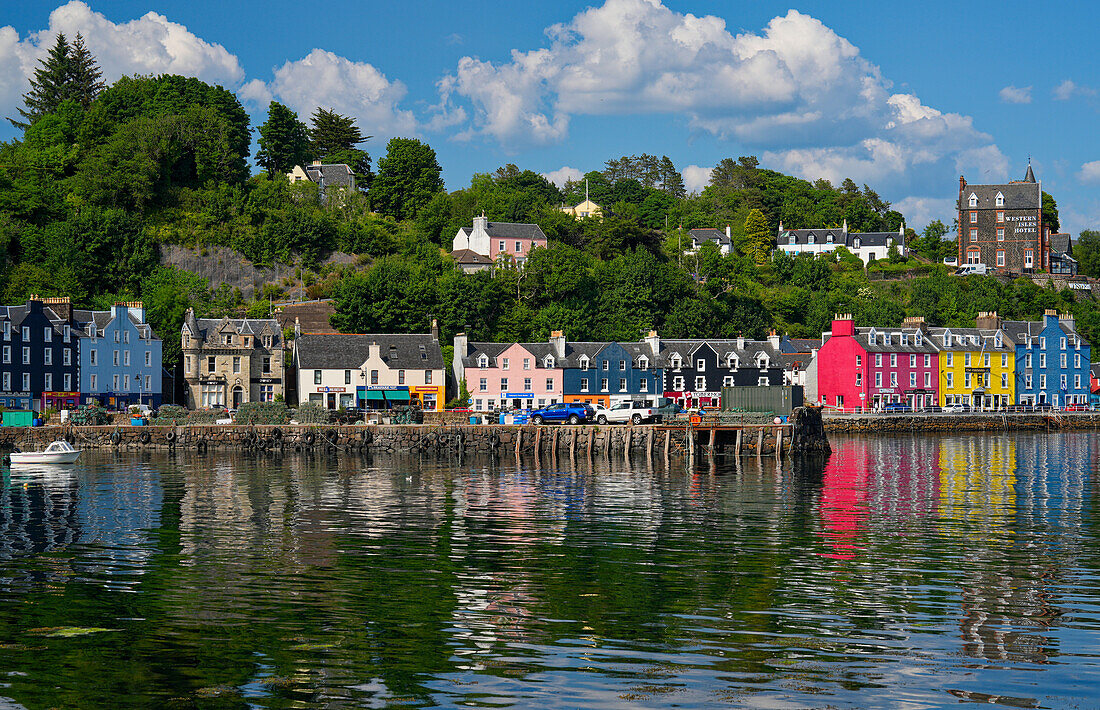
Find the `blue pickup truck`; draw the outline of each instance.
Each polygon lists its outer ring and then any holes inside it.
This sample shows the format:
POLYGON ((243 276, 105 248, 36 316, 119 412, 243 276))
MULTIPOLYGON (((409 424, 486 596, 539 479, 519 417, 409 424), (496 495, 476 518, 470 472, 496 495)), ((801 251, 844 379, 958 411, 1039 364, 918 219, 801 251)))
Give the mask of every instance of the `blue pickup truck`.
POLYGON ((584 403, 560 403, 532 411, 529 418, 530 422, 537 425, 556 422, 574 424, 587 423, 590 419, 594 410, 584 403))

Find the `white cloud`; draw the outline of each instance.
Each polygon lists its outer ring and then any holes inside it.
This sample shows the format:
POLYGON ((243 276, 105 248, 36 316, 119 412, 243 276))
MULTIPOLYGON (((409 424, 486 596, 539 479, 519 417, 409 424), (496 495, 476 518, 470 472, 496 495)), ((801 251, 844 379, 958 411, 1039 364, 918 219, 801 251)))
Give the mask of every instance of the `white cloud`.
POLYGON ((567 180, 571 180, 576 181, 582 179, 584 175, 579 169, 568 166, 562 166, 561 168, 545 173, 541 175, 561 189, 567 180))
POLYGON ((21 96, 29 88, 29 78, 55 41, 58 32, 63 32, 70 40, 79 32, 84 36, 86 44, 99 63, 106 81, 111 82, 124 75, 172 73, 195 77, 232 88, 243 79, 244 73, 237 58, 221 45, 204 41, 180 24, 172 22, 162 15, 150 12, 130 22, 114 23, 79 0, 72 0, 50 13, 48 27, 21 38, 11 26, 0 28, 0 65, 6 69, 0 73, 0 114, 13 115, 22 104, 21 96))
POLYGON ((1089 97, 1093 97, 1097 96, 1097 90, 1093 88, 1079 85, 1071 80, 1065 79, 1051 92, 1055 100, 1065 101, 1070 99, 1077 95, 1089 97))
POLYGON ((933 220, 941 220, 949 229, 956 216, 956 200, 952 198, 932 198, 908 197, 894 203, 891 207, 904 215, 906 219, 906 226, 914 229, 919 233, 933 220))
POLYGON ((999 96, 1003 103, 1023 104, 1030 104, 1032 100, 1031 93, 1033 86, 1021 87, 1010 85, 1000 89, 999 96))
POLYGON ((275 71, 273 79, 265 84, 255 79, 241 88, 240 96, 259 109, 274 97, 297 112, 305 122, 317 107, 322 107, 356 118, 358 125, 365 134, 379 136, 411 135, 417 131, 417 124, 411 112, 399 107, 407 92, 405 85, 397 80, 391 81, 370 63, 356 62, 322 49, 313 49, 308 55, 297 61, 287 62, 275 71))
MULTIPOLYGON (((567 22, 547 28, 547 46, 529 50, 514 49, 508 62, 494 62, 467 56, 438 84, 443 107, 471 109, 458 137, 492 139, 507 147, 564 141, 574 115, 670 114, 684 116, 689 128, 733 141, 763 157, 766 164, 809 178, 852 179, 875 184, 877 190, 941 195, 949 175, 981 158, 980 172, 1004 170, 1007 162, 990 136, 975 129, 971 118, 925 106, 916 95, 891 92, 892 83, 850 43, 817 19, 794 10, 771 20, 761 31, 732 34, 722 18, 674 12, 656 0, 606 0, 602 6, 584 10, 567 22)), ((706 185, 701 167, 694 175, 697 188, 706 185)))
POLYGON ((1100 160, 1085 162, 1077 174, 1078 180, 1083 183, 1090 184, 1100 184, 1100 160))
POLYGON ((689 165, 682 169, 681 174, 686 188, 688 192, 701 192, 709 183, 713 166, 707 167, 695 165, 689 165))

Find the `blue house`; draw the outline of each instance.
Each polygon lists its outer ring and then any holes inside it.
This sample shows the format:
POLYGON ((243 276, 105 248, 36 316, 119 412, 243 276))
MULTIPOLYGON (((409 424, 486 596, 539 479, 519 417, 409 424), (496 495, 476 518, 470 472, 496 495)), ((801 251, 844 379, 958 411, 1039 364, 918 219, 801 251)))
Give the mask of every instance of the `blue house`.
POLYGON ((663 380, 656 354, 661 346, 658 336, 654 331, 644 340, 636 343, 592 342, 567 343, 556 331, 550 342, 560 354, 559 361, 563 370, 563 401, 568 402, 582 402, 610 407, 622 401, 636 401, 654 405, 663 394, 660 389, 663 380))
POLYGON ((1057 407, 1079 404, 1088 404, 1091 390, 1090 375, 1091 346, 1076 330, 1072 315, 1058 315, 1056 311, 1048 310, 1041 321, 1008 321, 1003 324, 1004 331, 1015 344, 1016 372, 1016 403, 1023 405, 1045 404, 1057 407))
POLYGON ((79 389, 81 402, 94 400, 107 407, 119 408, 133 404, 145 404, 155 408, 162 403, 162 343, 146 321, 146 313, 142 302, 115 303, 108 311, 78 310, 74 312, 75 325, 80 335, 80 376, 79 389))
POLYGON ((78 370, 77 356, 77 338, 71 327, 71 305, 68 298, 40 299, 32 296, 23 306, 0 306, 0 405, 15 409, 31 409, 38 411, 49 408, 70 408, 78 405, 78 393, 75 389, 78 370))

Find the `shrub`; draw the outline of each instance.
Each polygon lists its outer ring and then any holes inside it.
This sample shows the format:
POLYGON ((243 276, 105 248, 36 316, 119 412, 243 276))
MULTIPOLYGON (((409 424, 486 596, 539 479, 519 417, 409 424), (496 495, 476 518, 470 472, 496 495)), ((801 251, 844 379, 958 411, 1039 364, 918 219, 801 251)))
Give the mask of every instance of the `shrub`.
POLYGON ((290 419, 289 411, 284 402, 246 402, 241 405, 235 416, 235 423, 242 424, 277 425, 288 423, 290 419))

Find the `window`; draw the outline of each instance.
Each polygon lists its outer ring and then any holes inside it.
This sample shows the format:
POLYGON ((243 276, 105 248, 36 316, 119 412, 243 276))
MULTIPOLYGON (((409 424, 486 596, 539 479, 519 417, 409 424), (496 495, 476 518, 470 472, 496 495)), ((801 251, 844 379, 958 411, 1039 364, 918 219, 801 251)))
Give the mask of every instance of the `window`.
POLYGON ((1039 339, 1039 345, 1040 349, 1045 349, 1046 347, 1046 340, 1045 336, 1041 336, 1039 339))
POLYGON ((152 356, 150 351, 146 351, 144 354, 144 363, 146 367, 151 367, 152 363, 152 356))
POLYGON ((972 365, 972 354, 968 352, 964 354, 964 366, 969 367, 972 365))
POLYGON ((1005 228, 997 228, 996 233, 998 242, 1003 242, 1005 239, 1005 228))
POLYGON ((608 371, 610 366, 610 361, 606 360, 602 361, 602 368, 604 371, 608 371))
POLYGON ((1047 365, 1046 360, 1046 353, 1040 353, 1039 358, 1039 369, 1045 369, 1047 365))
POLYGON ((1031 368, 1033 360, 1032 359, 1032 353, 1027 353, 1025 359, 1025 367, 1027 368, 1031 368))
POLYGON ((1081 387, 1081 377, 1079 374, 1075 374, 1074 377, 1074 389, 1080 389, 1081 387))
POLYGON ((262 374, 267 375, 271 374, 271 359, 268 355, 262 358, 262 374))
POLYGON ((11 340, 11 325, 10 321, 5 321, 4 324, 3 334, 4 340, 11 340))
POLYGON ((522 244, 520 241, 516 241, 515 244, 515 250, 517 253, 522 252, 522 244))
MULTIPOLYGON (((1060 367, 1064 369, 1067 367, 1067 356, 1065 352, 1060 355, 1060 367)), ((47 349, 47 355, 49 352, 47 349)))
POLYGON ((130 351, 128 350, 123 352, 123 366, 130 366, 130 351))
POLYGON ((1067 388, 1067 375, 1063 373, 1060 377, 1060 387, 1064 392, 1067 388))
POLYGON ((44 391, 53 391, 53 384, 52 373, 45 373, 44 378, 44 391))
POLYGON ((930 367, 931 364, 930 359, 930 354, 925 354, 924 357, 924 367, 930 367))
MULTIPOLYGON (((487 391, 487 378, 480 378, 479 385, 479 391, 483 392, 487 391)), ((376 372, 378 371, 373 371, 376 372)))
POLYGON ((972 193, 969 197, 968 206, 972 208, 977 206, 977 199, 976 194, 972 193))
POLYGON ((967 372, 965 375, 965 385, 964 385, 966 389, 971 389, 972 385, 972 373, 967 372))
POLYGON ((1025 250, 1025 268, 1032 268, 1034 264, 1034 251, 1029 249, 1030 250, 1025 250))
POLYGON ((1008 356, 1006 353, 1002 353, 1001 358, 1001 367, 1003 368, 1008 366, 1008 356))
POLYGON ((581 371, 588 371, 589 367, 589 360, 586 356, 582 356, 579 361, 581 371))
POLYGON ((30 347, 22 347, 22 364, 30 364, 30 347))
POLYGON ((695 391, 705 391, 706 387, 706 382, 705 377, 701 376, 697 376, 695 379, 695 391))
POLYGON ((908 345, 908 334, 904 333, 900 333, 900 343, 903 347, 908 345))
POLYGON ((6 371, 3 375, 3 390, 6 392, 10 392, 11 388, 11 373, 6 371))
POLYGON ((3 346, 3 363, 11 363, 11 346, 3 346))
POLYGON ((478 361, 478 368, 484 369, 488 367, 488 357, 483 354, 479 356, 478 361))
POLYGON ((405 370, 401 369, 402 370, 398 370, 398 385, 405 385, 405 370))
POLYGON ((531 369, 531 362, 530 358, 524 358, 523 361, 523 370, 527 370, 531 369))
POLYGON ((1001 385, 1000 385, 1002 389, 1007 389, 1008 385, 1008 377, 1007 373, 1001 373, 1001 385))
POLYGON ((945 376, 946 387, 949 389, 953 387, 953 373, 947 372, 945 376))
POLYGON ((623 392, 627 391, 627 378, 620 378, 619 383, 619 392, 623 392))
POLYGON ((910 387, 916 387, 917 383, 917 374, 914 372, 910 372, 909 383, 910 387))
POLYGON ((215 356, 208 356, 207 361, 207 369, 209 373, 215 372, 216 366, 216 360, 215 356))
POLYGON ((23 326, 21 329, 21 339, 25 342, 30 340, 30 328, 27 326, 23 326))
POLYGON ((51 327, 45 327, 44 330, 44 342, 52 342, 52 332, 53 332, 51 327))
POLYGON ((232 360, 232 372, 238 375, 241 371, 241 356, 234 356, 232 360))
POLYGON ((976 224, 977 222, 978 213, 975 211, 971 211, 969 214, 970 220, 969 220, 971 224, 976 224))
POLYGON ((953 366, 953 353, 947 353, 946 356, 946 365, 949 367, 953 366))
POLYGON ((770 382, 769 377, 765 376, 759 376, 758 379, 758 387, 765 387, 770 386, 770 382))
POLYGON ((910 367, 916 367, 917 363, 917 357, 915 354, 911 354, 910 357, 910 367))
POLYGON ((875 372, 875 387, 882 387, 882 372, 875 372))
POLYGON ((996 255, 996 264, 999 268, 1005 266, 1006 260, 1006 252, 1003 250, 997 250, 996 255))
MULTIPOLYGON (((379 384, 379 371, 376 369, 372 369, 370 373, 370 384, 375 385, 379 384)), ((481 382, 485 382, 484 377, 481 382)))
POLYGON ((857 368, 861 367, 862 365, 862 356, 857 354, 855 357, 855 364, 857 368))
POLYGON ((880 353, 876 353, 875 356, 875 367, 881 367, 882 365, 882 354, 880 353))
POLYGON ((259 388, 260 392, 260 402, 274 402, 274 385, 270 384, 261 384, 259 388))
POLYGON ((313 375, 313 381, 315 385, 320 385, 322 382, 322 370, 318 369, 315 369, 313 375))
POLYGON ((678 391, 684 391, 684 379, 681 375, 673 378, 673 390, 678 391))
POLYGON ((983 357, 983 366, 985 367, 989 367, 990 365, 990 355, 989 353, 985 353, 983 357))
POLYGON ((608 390, 608 379, 606 378, 601 378, 601 384, 600 388, 602 392, 607 392, 608 390))
POLYGON ((924 372, 924 388, 931 388, 931 372, 924 372))
POLYGON ((345 369, 344 374, 344 381, 345 385, 351 384, 352 380, 352 375, 350 369, 345 369))
POLYGON ((998 192, 995 198, 995 206, 1000 207, 1004 207, 1004 197, 1002 193, 998 192))
POLYGON ((834 237, 832 233, 830 232, 827 236, 827 243, 831 244, 834 243, 834 237))
POLYGON ((1060 340, 1060 349, 1062 350, 1066 350, 1067 344, 1067 340, 1065 337, 1061 337, 1060 340))
POLYGON ((884 345, 889 346, 892 344, 891 341, 891 335, 888 333, 884 333, 883 336, 883 341, 884 345))
POLYGON ((815 235, 811 234, 807 237, 807 242, 810 246, 811 245, 815 244, 816 240, 815 235))
POLYGON ((1033 385, 1033 380, 1032 375, 1026 373, 1025 378, 1025 389, 1031 389, 1033 385))
POLYGON ((1080 354, 1075 354, 1074 357, 1074 368, 1077 369, 1081 367, 1081 358, 1080 354))
POLYGON ((555 367, 555 359, 552 355, 548 355, 544 360, 544 368, 551 369, 555 367))
POLYGON ((580 390, 583 394, 589 392, 589 382, 588 378, 584 378, 580 380, 580 390))
POLYGON ((705 359, 699 358, 697 361, 697 368, 696 366, 697 371, 701 372, 705 371, 705 367, 706 363, 705 359))
POLYGON ((545 387, 546 391, 553 391, 554 387, 554 382, 553 378, 545 378, 545 387))
POLYGON ((424 384, 432 384, 433 380, 433 371, 429 369, 424 371, 424 384))
POLYGON ((123 341, 125 344, 129 344, 130 340, 130 332, 128 331, 124 331, 123 336, 123 341))
POLYGON ((52 365, 52 349, 45 349, 43 355, 44 353, 44 365, 52 365))
POLYGON ((1046 374, 1040 374, 1039 379, 1039 388, 1045 390, 1047 386, 1046 379, 1046 374))
POLYGON ((639 383, 639 392, 648 392, 648 379, 643 378, 639 383))
POLYGON ((522 391, 528 392, 532 391, 532 379, 528 377, 524 379, 524 390, 522 391))
POLYGON ((501 252, 507 251, 506 250, 505 241, 501 240, 498 244, 499 249, 497 249, 501 252))
MULTIPOLYGON (((191 356, 189 355, 185 357, 185 373, 191 373, 191 356)), ((92 350, 91 353, 91 364, 94 365, 95 363, 95 357, 96 351, 92 350)))
POLYGON ((505 370, 509 369, 509 358, 502 358, 502 369, 506 369, 505 370))
POLYGON ((896 387, 898 385, 897 372, 890 372, 890 383, 892 387, 896 387))
POLYGON ((508 378, 501 378, 500 381, 500 388, 499 388, 502 393, 508 391, 508 378))
POLYGON ((619 370, 621 371, 625 371, 626 369, 626 360, 620 360, 619 363, 619 370))
POLYGON ((857 236, 856 238, 854 238, 853 246, 855 249, 859 249, 860 245, 860 240, 857 236))
POLYGON ((647 357, 641 356, 638 361, 638 368, 642 370, 647 370, 649 366, 649 361, 647 357))
POLYGON ((855 381, 855 386, 860 387, 862 387, 863 382, 862 381, 863 377, 861 372, 857 372, 856 374, 855 381))
POLYGON ((890 356, 890 366, 892 367, 896 367, 897 365, 897 354, 895 353, 891 353, 890 356))
POLYGON ((977 243, 978 230, 975 228, 971 228, 969 231, 969 235, 970 239, 968 240, 972 243, 977 243))

